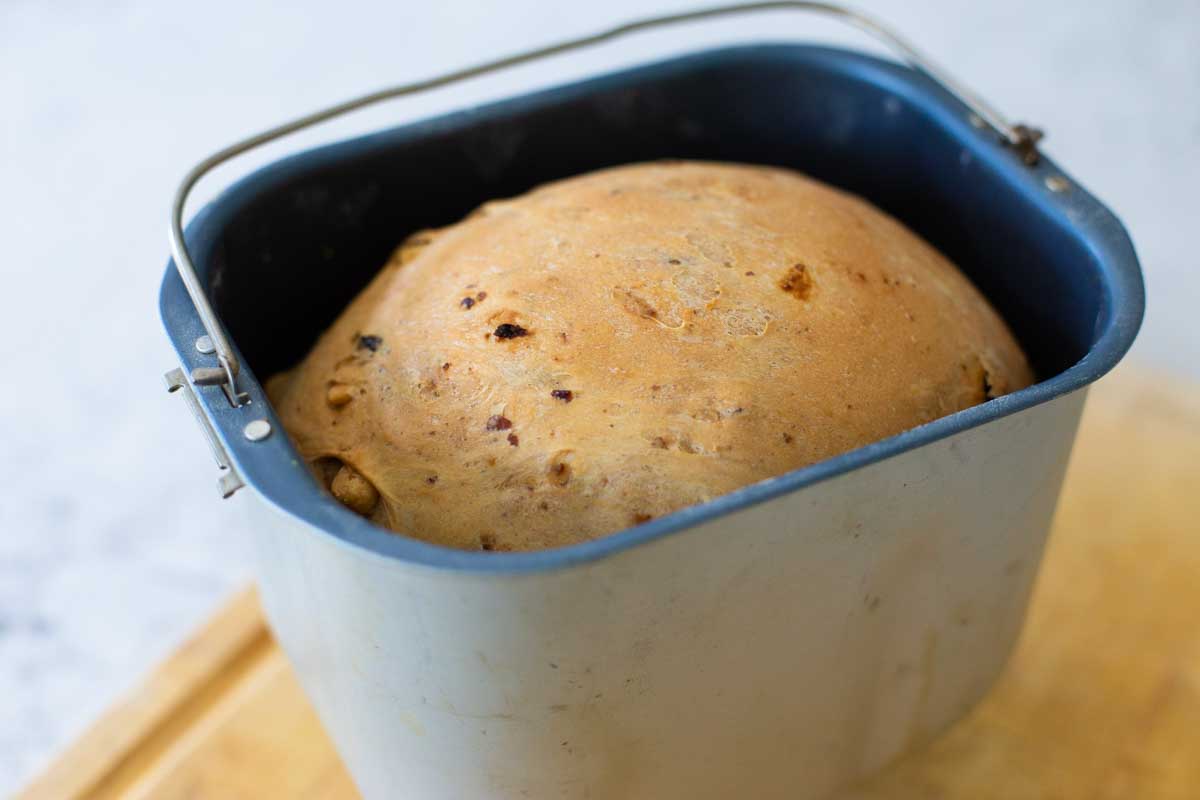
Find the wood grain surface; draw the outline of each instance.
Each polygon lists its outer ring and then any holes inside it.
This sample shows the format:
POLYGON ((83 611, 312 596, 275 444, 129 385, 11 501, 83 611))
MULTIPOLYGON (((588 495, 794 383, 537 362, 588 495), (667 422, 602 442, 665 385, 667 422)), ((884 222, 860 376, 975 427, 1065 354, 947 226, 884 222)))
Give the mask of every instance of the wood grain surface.
MULTIPOLYGON (((1200 798, 1200 388, 1149 372, 1124 368, 1093 388, 1026 628, 1007 673, 975 711, 927 748, 901 760, 845 796, 845 800, 1200 798)), ((61 800, 65 798, 249 799, 359 797, 264 622, 252 589, 236 597, 131 695, 120 702, 18 797, 22 800, 61 800)))

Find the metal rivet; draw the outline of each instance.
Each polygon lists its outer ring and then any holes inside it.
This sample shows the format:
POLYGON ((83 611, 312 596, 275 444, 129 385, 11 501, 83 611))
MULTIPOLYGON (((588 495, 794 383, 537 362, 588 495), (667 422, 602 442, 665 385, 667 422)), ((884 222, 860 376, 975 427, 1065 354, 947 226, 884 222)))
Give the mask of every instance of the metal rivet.
POLYGON ((1049 175, 1044 180, 1044 184, 1051 192, 1060 193, 1066 191, 1071 187, 1066 178, 1060 175, 1049 175))
POLYGON ((971 113, 968 118, 969 121, 972 126, 978 129, 984 128, 986 124, 984 120, 977 114, 971 113))
POLYGON ((270 423, 264 419, 258 419, 250 422, 244 427, 244 434, 247 439, 253 442, 261 441, 267 438, 271 433, 272 429, 270 423))
POLYGON ((195 342, 195 349, 202 354, 211 354, 215 352, 215 347, 211 339, 208 335, 201 335, 195 342))

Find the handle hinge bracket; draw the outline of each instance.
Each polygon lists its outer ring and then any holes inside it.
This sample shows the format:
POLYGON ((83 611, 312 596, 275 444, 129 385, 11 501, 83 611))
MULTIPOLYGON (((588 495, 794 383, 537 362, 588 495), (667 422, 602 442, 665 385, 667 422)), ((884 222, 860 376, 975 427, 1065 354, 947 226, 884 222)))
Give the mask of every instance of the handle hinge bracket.
MULTIPOLYGON (((222 498, 229 498, 245 485, 242 479, 201 406, 192 383, 180 368, 174 368, 164 375, 168 392, 173 393, 183 388, 183 395, 188 406, 206 439, 210 449, 221 472, 218 482, 218 488, 222 498)), ((230 391, 227 385, 222 383, 227 395, 230 391)), ((195 380, 196 385, 205 385, 199 380, 195 380)), ((199 368, 193 372, 200 372, 199 368)))

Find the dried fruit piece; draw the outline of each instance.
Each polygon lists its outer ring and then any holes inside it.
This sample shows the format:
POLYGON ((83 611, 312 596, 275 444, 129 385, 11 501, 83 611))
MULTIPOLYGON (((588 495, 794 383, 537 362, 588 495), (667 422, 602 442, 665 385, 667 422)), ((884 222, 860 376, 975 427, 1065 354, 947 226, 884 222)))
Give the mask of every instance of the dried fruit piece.
POLYGON ((498 339, 509 339, 527 336, 529 331, 520 325, 509 323, 504 323, 496 327, 494 334, 498 339))
POLYGON ((556 399, 569 403, 573 400, 573 393, 571 390, 559 389, 555 389, 551 391, 551 396, 556 399))
POLYGON ((779 287, 784 291, 801 300, 807 300, 810 296, 814 287, 814 281, 807 267, 801 263, 795 263, 788 271, 779 282, 779 287))
POLYGON ((378 335, 363 335, 359 337, 357 345, 359 349, 366 349, 372 352, 376 352, 384 340, 378 335))
POLYGON ((512 421, 501 415, 494 415, 488 418, 486 425, 486 429, 490 431, 505 430, 512 428, 512 421))

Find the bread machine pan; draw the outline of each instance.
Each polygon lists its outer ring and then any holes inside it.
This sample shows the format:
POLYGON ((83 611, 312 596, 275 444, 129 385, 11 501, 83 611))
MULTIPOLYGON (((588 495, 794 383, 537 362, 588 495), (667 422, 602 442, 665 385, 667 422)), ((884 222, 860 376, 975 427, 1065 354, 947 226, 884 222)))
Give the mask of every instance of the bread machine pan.
POLYGON ((702 52, 303 152, 258 170, 200 210, 186 230, 186 252, 220 326, 207 329, 173 263, 161 288, 161 317, 184 369, 172 372, 223 464, 223 493, 248 485, 264 607, 275 632, 354 779, 366 797, 818 798, 936 734, 975 704, 1001 670, 1019 633, 1088 385, 1112 368, 1128 349, 1140 323, 1144 298, 1136 256, 1118 219, 1023 137, 1016 148, 926 73, 847 50, 768 43, 702 52), (792 167, 866 197, 924 236, 964 269, 1008 320, 1042 378, 1036 385, 879 442, 599 540, 531 554, 452 551, 375 528, 319 490, 263 394, 261 380, 298 360, 409 231, 454 222, 484 200, 513 195, 546 181, 614 164, 666 157, 758 162, 792 167), (228 335, 231 358, 214 369, 213 336, 228 335))

